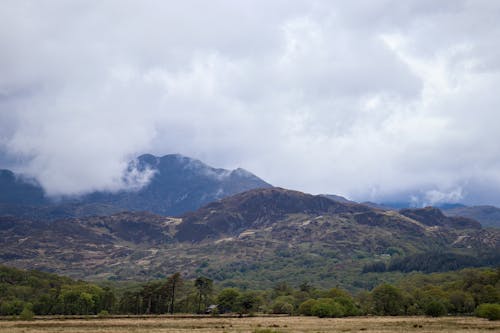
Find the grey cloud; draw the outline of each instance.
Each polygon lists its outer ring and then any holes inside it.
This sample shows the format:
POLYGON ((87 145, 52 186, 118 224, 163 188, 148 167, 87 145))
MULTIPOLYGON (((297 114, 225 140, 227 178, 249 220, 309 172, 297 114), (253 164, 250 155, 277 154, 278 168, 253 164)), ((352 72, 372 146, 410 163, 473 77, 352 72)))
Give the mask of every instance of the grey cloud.
POLYGON ((17 165, 17 169, 37 177, 50 194, 77 194, 96 189, 117 189, 125 186, 121 175, 129 160, 144 152, 160 154, 179 152, 219 167, 248 169, 273 184, 315 193, 335 193, 361 200, 380 200, 397 196, 417 196, 422 202, 443 199, 500 203, 495 185, 487 188, 487 195, 478 190, 486 184, 500 185, 498 116, 499 98, 494 90, 500 82, 498 52, 500 5, 490 1, 359 1, 282 1, 264 2, 200 1, 172 2, 95 1, 5 2, 0 17, 0 148, 6 165, 17 165))

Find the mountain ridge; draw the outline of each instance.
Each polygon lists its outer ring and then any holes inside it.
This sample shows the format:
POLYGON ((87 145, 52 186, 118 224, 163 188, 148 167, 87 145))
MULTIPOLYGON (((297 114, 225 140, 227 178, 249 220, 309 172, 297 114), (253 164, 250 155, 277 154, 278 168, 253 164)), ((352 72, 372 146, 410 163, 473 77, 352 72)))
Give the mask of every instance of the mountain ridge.
POLYGON ((230 195, 261 187, 272 187, 270 185, 247 170, 240 168, 229 170, 211 167, 199 160, 190 158, 179 154, 170 154, 159 157, 149 154, 144 154, 129 163, 124 181, 130 185, 131 189, 112 192, 104 191, 97 191, 77 197, 67 197, 59 198, 56 202, 45 195, 42 187, 38 184, 17 179, 15 174, 9 170, 0 170, 0 215, 12 215, 28 217, 34 217, 38 215, 40 219, 56 219, 66 217, 92 216, 92 207, 96 207, 95 214, 104 215, 121 211, 149 211, 164 215, 179 215, 185 212, 195 210, 207 203, 230 195), (146 173, 149 177, 148 182, 141 187, 137 187, 137 178, 146 173))
POLYGON ((323 197, 278 188, 252 190, 221 199, 178 217, 168 217, 146 212, 124 212, 111 215, 77 218, 43 222, 11 217, 0 217, 0 262, 22 268, 34 268, 92 280, 145 280, 179 271, 188 276, 204 275, 218 281, 240 284, 269 285, 280 276, 292 274, 296 281, 314 279, 326 283, 347 283, 348 276, 361 273, 363 265, 396 255, 405 256, 432 251, 452 252, 480 258, 483 254, 496 253, 500 247, 500 231, 481 229, 477 224, 455 224, 453 218, 439 216, 439 220, 418 221, 394 211, 385 211, 358 204, 340 203, 323 197))

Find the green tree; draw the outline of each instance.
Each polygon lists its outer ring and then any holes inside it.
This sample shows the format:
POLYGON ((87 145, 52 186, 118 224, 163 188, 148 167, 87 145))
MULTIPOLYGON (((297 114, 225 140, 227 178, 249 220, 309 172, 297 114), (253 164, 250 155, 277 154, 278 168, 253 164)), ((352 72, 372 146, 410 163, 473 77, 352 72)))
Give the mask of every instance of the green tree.
POLYGON ((425 310, 425 314, 429 316, 436 317, 438 317, 443 316, 447 314, 447 310, 444 304, 441 302, 437 300, 432 300, 426 305, 425 310))
POLYGON ((183 285, 183 280, 181 274, 178 272, 176 272, 167 279, 166 287, 167 291, 167 297, 169 301, 169 309, 171 314, 174 314, 174 307, 178 289, 183 285))
POLYGON ((219 294, 217 298, 218 303, 218 307, 221 313, 230 312, 238 312, 238 300, 240 296, 240 292, 235 288, 224 288, 219 294))
POLYGON ((313 314, 312 309, 314 305, 315 305, 317 301, 313 299, 309 299, 300 304, 299 309, 299 314, 307 316, 312 316, 313 314))
POLYGON ((339 297, 351 298, 351 295, 346 291, 339 288, 333 288, 324 293, 324 298, 331 298, 333 299, 339 297))
POLYGON ((361 314, 360 310, 356 305, 351 297, 344 296, 341 296, 333 298, 335 302, 339 303, 343 307, 344 311, 344 316, 356 316, 361 314))
POLYGON ((32 309, 33 307, 31 303, 26 303, 21 313, 20 314, 20 319, 23 320, 33 320, 34 316, 33 310, 32 309))
POLYGON ((207 305, 207 301, 208 299, 211 295, 213 291, 213 282, 211 279, 204 277, 199 277, 194 281, 194 285, 197 291, 197 313, 201 313, 201 308, 202 302, 206 307, 207 305))
POLYGON ((287 282, 283 281, 276 283, 273 288, 273 298, 277 298, 276 297, 289 295, 293 293, 293 288, 290 286, 289 286, 287 282))
POLYGON ((78 306, 80 310, 79 313, 84 314, 91 314, 94 307, 94 300, 93 295, 87 292, 83 292, 79 294, 78 302, 78 306))
POLYGON ((500 320, 500 304, 497 304, 485 303, 478 306, 475 312, 477 317, 486 318, 490 320, 500 320))
POLYGON ((372 292, 372 297, 374 306, 374 310, 376 314, 381 315, 399 315, 404 313, 404 300, 402 292, 397 288, 391 285, 387 284, 382 284, 375 288, 372 292))
POLYGON ((24 302, 18 299, 13 299, 15 300, 5 300, 1 302, 0 309, 0 314, 3 315, 19 315, 22 311, 24 308, 24 302))
POLYGON ((299 290, 303 292, 310 293, 314 290, 314 288, 309 282, 305 281, 299 285, 299 290))
POLYGON ((450 293, 448 301, 450 305, 451 312, 464 314, 469 313, 473 313, 475 308, 475 304, 473 296, 469 293, 465 292, 461 290, 457 290, 450 293))
POLYGON ((312 314, 321 318, 328 317, 344 317, 345 311, 341 304, 337 303, 333 299, 329 298, 319 298, 316 302, 312 307, 312 314))
POLYGON ((251 313, 257 311, 258 308, 262 301, 260 297, 257 292, 252 291, 249 291, 242 293, 237 299, 238 308, 240 313, 246 313, 244 314, 251 313))

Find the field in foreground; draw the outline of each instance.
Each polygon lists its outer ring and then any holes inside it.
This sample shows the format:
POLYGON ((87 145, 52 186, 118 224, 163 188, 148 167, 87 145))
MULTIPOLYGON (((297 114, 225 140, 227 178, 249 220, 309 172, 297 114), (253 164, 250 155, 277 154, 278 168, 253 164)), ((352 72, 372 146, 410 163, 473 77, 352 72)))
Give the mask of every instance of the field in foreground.
POLYGON ((472 317, 446 317, 438 318, 416 317, 356 317, 336 319, 321 319, 313 317, 262 317, 240 318, 196 318, 153 317, 149 318, 92 319, 54 319, 48 320, 40 319, 33 321, 0 321, 0 333, 65 332, 104 332, 108 333, 121 332, 166 332, 173 333, 202 332, 206 333, 219 332, 256 332, 270 330, 284 333, 289 332, 385 332, 487 332, 500 332, 500 322, 494 322, 472 317))

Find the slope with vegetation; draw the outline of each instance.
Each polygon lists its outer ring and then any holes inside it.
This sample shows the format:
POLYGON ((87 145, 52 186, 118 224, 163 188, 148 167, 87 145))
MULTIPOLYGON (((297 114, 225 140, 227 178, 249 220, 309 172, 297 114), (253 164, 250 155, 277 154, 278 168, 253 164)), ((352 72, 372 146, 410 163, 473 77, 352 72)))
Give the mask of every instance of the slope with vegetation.
POLYGON ((265 290, 243 290, 236 288, 222 288, 210 279, 202 276, 192 279, 186 279, 179 273, 174 273, 167 278, 125 288, 118 291, 109 288, 35 271, 24 271, 0 266, 0 315, 14 316, 29 312, 36 315, 57 314, 83 315, 92 314, 123 314, 210 313, 214 315, 225 313, 251 314, 260 313, 299 315, 325 317, 342 317, 364 315, 426 315, 436 317, 448 314, 461 315, 474 314, 491 319, 498 319, 497 314, 500 307, 500 269, 468 269, 456 272, 425 275, 420 273, 410 274, 395 284, 381 284, 369 291, 363 290, 353 295, 347 291, 337 288, 317 289, 313 283, 304 282, 294 287, 285 282, 276 283, 273 287, 265 290))
POLYGON ((309 280, 326 286, 334 283, 351 290, 372 288, 377 282, 361 271, 370 272, 370 264, 393 272, 392 277, 410 270, 435 271, 445 267, 452 269, 482 265, 490 266, 497 265, 500 234, 498 230, 482 229, 478 223, 469 219, 446 217, 438 211, 414 210, 401 212, 384 211, 358 204, 333 201, 326 198, 278 188, 252 190, 208 204, 196 211, 177 218, 161 216, 143 212, 125 212, 108 216, 100 216, 44 222, 10 217, 0 218, 0 261, 23 268, 35 268, 93 280, 141 280, 164 277, 171 272, 180 271, 193 278, 200 274, 230 286, 257 288, 269 287, 277 281, 286 280, 292 283, 309 280), (404 261, 423 253, 443 253, 447 253, 447 266, 425 261, 404 261))

